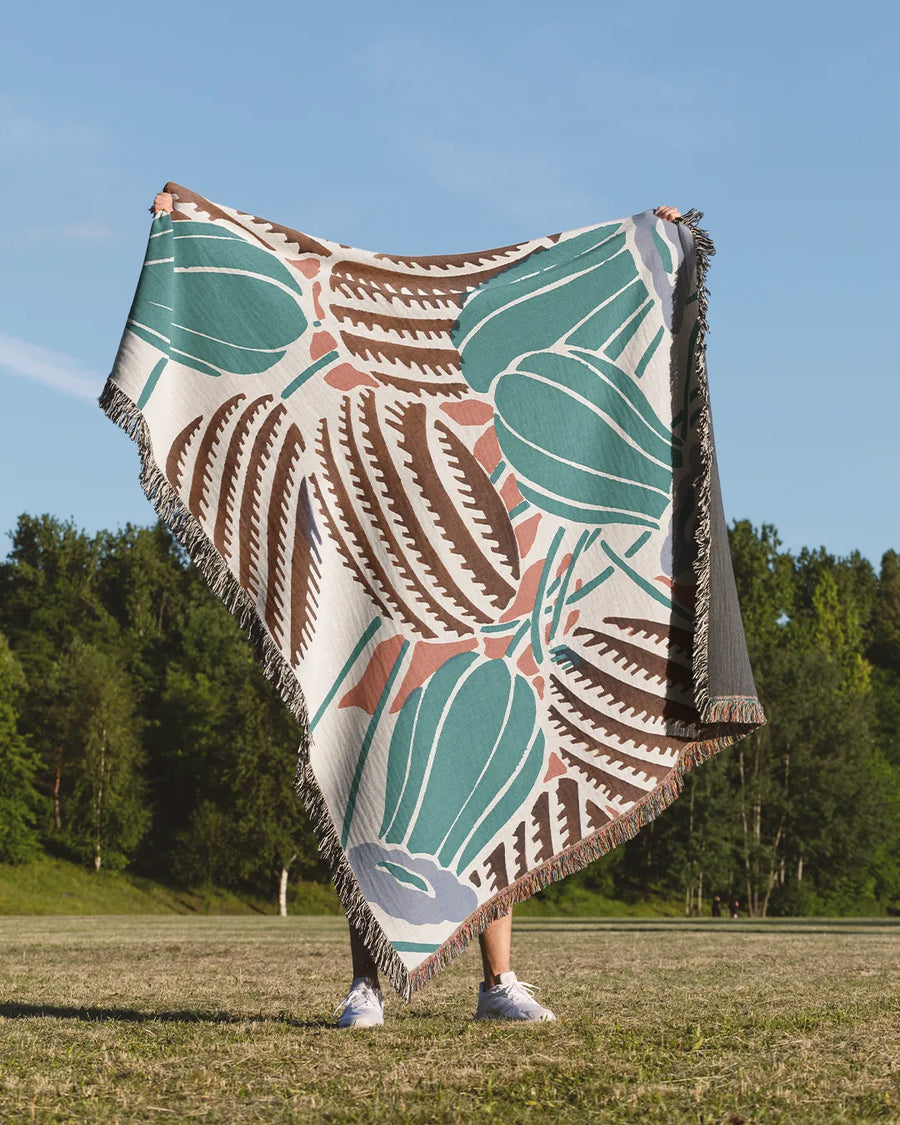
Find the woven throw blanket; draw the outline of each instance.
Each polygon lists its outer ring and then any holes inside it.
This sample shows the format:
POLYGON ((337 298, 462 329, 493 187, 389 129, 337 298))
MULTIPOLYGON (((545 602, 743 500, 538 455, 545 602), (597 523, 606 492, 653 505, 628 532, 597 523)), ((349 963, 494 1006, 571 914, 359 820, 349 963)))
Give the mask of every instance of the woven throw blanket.
POLYGON ((478 253, 420 257, 360 251, 221 206, 172 183, 177 209, 154 219, 136 295, 101 407, 140 445, 143 489, 208 581, 256 642, 262 665, 303 728, 297 782, 349 918, 397 989, 407 996, 500 913, 634 835, 677 796, 686 770, 764 722, 747 659, 717 481, 704 358, 707 262, 713 248, 694 211, 675 224, 648 213, 478 253))

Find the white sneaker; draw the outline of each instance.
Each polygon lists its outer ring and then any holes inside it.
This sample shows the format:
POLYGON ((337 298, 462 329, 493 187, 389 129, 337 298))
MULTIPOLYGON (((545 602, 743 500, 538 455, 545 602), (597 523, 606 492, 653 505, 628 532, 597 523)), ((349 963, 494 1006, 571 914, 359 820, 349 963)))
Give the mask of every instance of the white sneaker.
POLYGON ((481 982, 475 1018, 517 1021, 543 1022, 556 1020, 554 1013, 540 1005, 533 997, 535 986, 518 980, 515 973, 510 971, 500 974, 500 983, 487 990, 481 982))
POLYGON ((340 1014, 338 1028, 365 1028, 383 1025, 383 995, 370 979, 365 977, 353 978, 348 994, 335 1010, 334 1015, 340 1014))

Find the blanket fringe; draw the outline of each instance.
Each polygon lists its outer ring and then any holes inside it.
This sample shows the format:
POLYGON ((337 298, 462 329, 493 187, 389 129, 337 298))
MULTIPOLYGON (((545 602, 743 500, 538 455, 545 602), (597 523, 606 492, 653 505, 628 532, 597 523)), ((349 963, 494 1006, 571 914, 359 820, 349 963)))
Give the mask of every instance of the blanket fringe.
POLYGON ((289 664, 271 638, 252 601, 214 547, 201 526, 155 462, 148 427, 135 403, 109 378, 98 401, 106 416, 123 430, 137 445, 141 462, 140 485, 154 509, 200 571, 212 592, 222 601, 252 643, 262 671, 275 686, 286 706, 300 725, 301 733, 295 789, 307 809, 320 852, 325 860, 349 923, 359 932, 377 964, 400 994, 409 1000, 412 990, 409 972, 369 908, 343 852, 338 833, 309 765, 309 721, 302 689, 289 664))
POLYGON ((749 696, 716 698, 712 700, 707 710, 707 721, 711 723, 760 726, 766 724, 766 718, 761 704, 756 697, 749 696))
MULTIPOLYGON (((308 811, 316 839, 348 919, 398 993, 406 999, 459 953, 493 921, 553 882, 572 874, 637 834, 677 798, 688 770, 738 740, 746 729, 695 742, 686 747, 666 780, 622 817, 508 886, 468 919, 437 951, 410 974, 364 899, 341 845, 339 836, 309 763, 309 721, 302 690, 289 664, 272 640, 249 595, 240 585, 203 530, 155 462, 148 428, 136 405, 110 377, 99 400, 103 412, 137 444, 141 462, 140 485, 159 516, 186 551, 214 593, 230 611, 253 644, 260 666, 302 728, 295 788, 308 811)), ((714 462, 705 351, 708 295, 705 278, 714 247, 706 231, 697 226, 703 213, 691 210, 680 219, 692 231, 697 258, 698 302, 698 334, 694 361, 703 409, 699 426, 702 466, 698 487, 697 586, 694 657, 695 701, 703 723, 748 724, 765 721, 759 703, 753 698, 710 699, 708 687, 708 643, 710 599, 711 477, 714 462)))
POLYGON ((414 991, 422 986, 463 950, 470 941, 482 933, 492 921, 508 913, 515 904, 525 901, 552 883, 578 871, 623 843, 629 840, 673 803, 683 788, 685 774, 699 763, 707 760, 743 737, 746 731, 742 731, 693 743, 683 749, 678 762, 663 782, 625 814, 576 846, 552 858, 543 865, 508 886, 471 916, 449 939, 411 974, 411 986, 414 991))
POLYGON ((709 638, 711 591, 711 517, 712 477, 715 459, 713 444, 706 352, 709 292, 706 281, 711 258, 715 253, 715 246, 708 232, 699 226, 704 212, 692 208, 677 220, 691 231, 695 248, 698 298, 698 328, 693 361, 697 381, 701 410, 698 426, 701 460, 701 469, 696 489, 698 517, 696 533, 697 554, 694 565, 697 582, 695 609, 693 659, 693 675, 696 707, 702 723, 717 721, 711 714, 712 702, 709 691, 709 638))

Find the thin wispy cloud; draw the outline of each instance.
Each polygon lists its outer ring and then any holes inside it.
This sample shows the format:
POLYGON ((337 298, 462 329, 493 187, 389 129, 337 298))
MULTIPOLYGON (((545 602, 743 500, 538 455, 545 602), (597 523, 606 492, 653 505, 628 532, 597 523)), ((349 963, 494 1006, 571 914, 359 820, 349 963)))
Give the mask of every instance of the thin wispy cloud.
POLYGON ((0 332, 0 372, 6 375, 31 380, 43 384, 68 395, 87 401, 95 401, 102 388, 102 380, 75 359, 62 353, 4 334, 0 332))

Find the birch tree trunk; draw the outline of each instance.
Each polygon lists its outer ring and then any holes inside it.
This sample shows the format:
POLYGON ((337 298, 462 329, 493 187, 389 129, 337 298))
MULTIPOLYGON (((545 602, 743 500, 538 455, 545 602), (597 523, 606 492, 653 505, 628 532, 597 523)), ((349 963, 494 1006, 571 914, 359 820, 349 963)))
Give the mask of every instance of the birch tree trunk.
POLYGON ((738 756, 741 794, 741 818, 745 875, 748 909, 751 909, 753 884, 750 851, 750 835, 747 814, 747 798, 744 751, 742 745, 738 756))
POLYGON ((689 873, 693 865, 694 841, 694 817, 696 782, 692 776, 690 786, 689 813, 687 851, 689 859, 688 873, 686 875, 686 900, 685 913, 689 918, 693 913, 693 881, 689 873))
POLYGON ((290 867, 297 857, 296 851, 290 857, 284 865, 281 872, 279 887, 279 916, 283 917, 287 917, 287 891, 288 875, 290 867))
POLYGON ((57 831, 62 828, 60 795, 61 783, 62 755, 62 749, 60 748, 57 754, 57 761, 53 793, 53 804, 54 824, 57 831))
POLYGON ((94 794, 94 825, 95 845, 94 868, 98 873, 102 864, 103 830, 103 816, 104 786, 106 767, 106 746, 107 732, 106 727, 101 727, 99 777, 95 779, 94 794))

